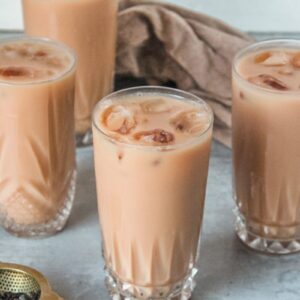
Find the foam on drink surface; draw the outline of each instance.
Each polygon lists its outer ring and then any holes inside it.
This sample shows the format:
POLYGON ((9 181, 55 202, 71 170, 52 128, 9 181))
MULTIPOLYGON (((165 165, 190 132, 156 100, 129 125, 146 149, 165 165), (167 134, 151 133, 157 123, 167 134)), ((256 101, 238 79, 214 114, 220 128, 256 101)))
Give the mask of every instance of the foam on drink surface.
POLYGON ((55 79, 67 71, 71 66, 73 62, 70 54, 69 56, 66 51, 62 51, 60 47, 47 42, 31 41, 12 41, 0 44, 0 81, 15 83, 29 83, 55 79))
POLYGON ((243 78, 256 85, 264 88, 276 91, 300 91, 300 51, 291 49, 279 49, 271 49, 249 54, 242 58, 238 64, 237 67, 238 72, 243 78))
POLYGON ((181 101, 171 97, 156 95, 147 95, 143 96, 138 96, 124 97, 116 101, 106 100, 104 104, 100 106, 100 108, 97 126, 107 135, 119 141, 131 144, 136 144, 154 146, 159 146, 179 144, 183 143, 202 134, 210 127, 211 121, 211 116, 207 107, 202 103, 194 103, 191 101, 181 101))

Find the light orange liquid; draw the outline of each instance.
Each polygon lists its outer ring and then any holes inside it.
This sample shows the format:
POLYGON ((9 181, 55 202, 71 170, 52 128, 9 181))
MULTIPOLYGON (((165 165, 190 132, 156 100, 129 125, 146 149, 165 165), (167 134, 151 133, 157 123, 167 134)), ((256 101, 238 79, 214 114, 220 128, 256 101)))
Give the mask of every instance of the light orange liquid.
POLYGON ((74 105, 74 60, 70 53, 55 44, 24 39, 19 41, 4 42, 0 43, 0 187, 0 215, 7 222, 22 225, 30 225, 41 224, 53 219, 62 206, 68 190, 75 166, 74 137, 73 139, 74 121, 73 113, 74 105))
POLYGON ((36 0, 23 0, 23 6, 25 29, 27 34, 37 36, 44 36, 61 41, 68 45, 76 51, 78 58, 78 67, 76 77, 76 88, 75 107, 76 133, 85 133, 91 126, 91 114, 96 102, 111 91, 113 86, 113 76, 115 60, 115 50, 117 19, 117 0, 51 0, 44 1, 36 0))
MULTIPOLYGON (((144 288, 144 297, 162 297, 155 294, 159 286, 164 296, 170 292, 172 284, 183 280, 195 263, 203 212, 212 131, 211 126, 211 116, 204 105, 181 101, 158 94, 154 95, 146 95, 140 96, 132 96, 113 101, 104 101, 95 114, 95 123, 103 132, 102 134, 94 127, 95 162, 98 196, 98 204, 104 242, 104 251, 107 265, 119 279, 144 288)), ((130 291, 134 294, 138 291, 130 291)))
POLYGON ((299 186, 300 174, 300 140, 299 136, 300 128, 300 51, 291 49, 279 49, 275 48, 250 54, 240 59, 237 64, 237 71, 243 79, 234 74, 233 79, 233 150, 236 198, 239 207, 253 233, 259 236, 275 239, 291 239, 300 235, 300 190, 299 186))

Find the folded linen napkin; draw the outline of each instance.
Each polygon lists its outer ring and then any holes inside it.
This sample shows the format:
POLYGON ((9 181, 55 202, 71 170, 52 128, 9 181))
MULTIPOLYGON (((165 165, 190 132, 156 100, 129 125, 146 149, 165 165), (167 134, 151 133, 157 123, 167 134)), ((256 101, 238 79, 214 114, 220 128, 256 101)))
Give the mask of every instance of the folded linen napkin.
POLYGON ((145 78, 149 84, 163 84, 170 81, 175 83, 177 87, 195 94, 205 99, 214 111, 215 119, 214 135, 217 140, 230 147, 231 140, 231 63, 236 52, 251 42, 252 38, 214 18, 176 6, 156 1, 130 0, 121 0, 120 5, 116 73, 120 75, 133 76, 137 78, 145 78))

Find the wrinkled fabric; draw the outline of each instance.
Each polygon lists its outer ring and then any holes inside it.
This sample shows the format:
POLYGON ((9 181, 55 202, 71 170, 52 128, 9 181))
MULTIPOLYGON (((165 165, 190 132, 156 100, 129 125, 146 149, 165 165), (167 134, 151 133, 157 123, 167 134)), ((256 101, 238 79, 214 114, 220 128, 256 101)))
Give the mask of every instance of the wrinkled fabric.
POLYGON ((120 5, 116 71, 118 75, 132 76, 138 78, 145 78, 148 83, 160 85, 170 81, 175 83, 178 88, 193 93, 207 101, 213 110, 215 118, 214 137, 227 146, 231 146, 231 66, 233 58, 236 52, 251 42, 252 38, 214 18, 176 6, 155 1, 127 0, 121 0, 120 5))

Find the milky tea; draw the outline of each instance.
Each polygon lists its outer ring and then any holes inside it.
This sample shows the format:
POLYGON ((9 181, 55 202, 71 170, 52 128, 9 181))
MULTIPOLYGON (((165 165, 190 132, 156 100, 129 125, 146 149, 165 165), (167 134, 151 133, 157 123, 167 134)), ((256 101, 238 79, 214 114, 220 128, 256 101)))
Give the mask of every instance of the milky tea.
POLYGON ((240 53, 235 59, 233 73, 233 155, 234 191, 237 207, 237 233, 241 240, 253 249, 271 253, 290 253, 300 250, 300 128, 300 42, 294 41, 272 41, 254 44, 240 53))
POLYGON ((192 95, 172 89, 154 88, 138 88, 116 93, 103 100, 97 106, 94 113, 94 141, 96 180, 97 185, 99 214, 103 237, 103 250, 107 272, 109 288, 112 294, 121 295, 128 293, 134 298, 150 299, 157 298, 165 299, 174 295, 190 294, 192 292, 199 238, 202 220, 212 132, 212 112, 203 101, 192 95), (116 287, 112 282, 118 282, 116 287))
POLYGON ((33 39, 25 37, 0 41, 0 187, 0 222, 9 231, 15 234, 25 236, 49 235, 58 231, 63 228, 69 216, 73 201, 75 185, 74 105, 75 71, 75 58, 72 51, 60 44, 42 39, 33 39))

